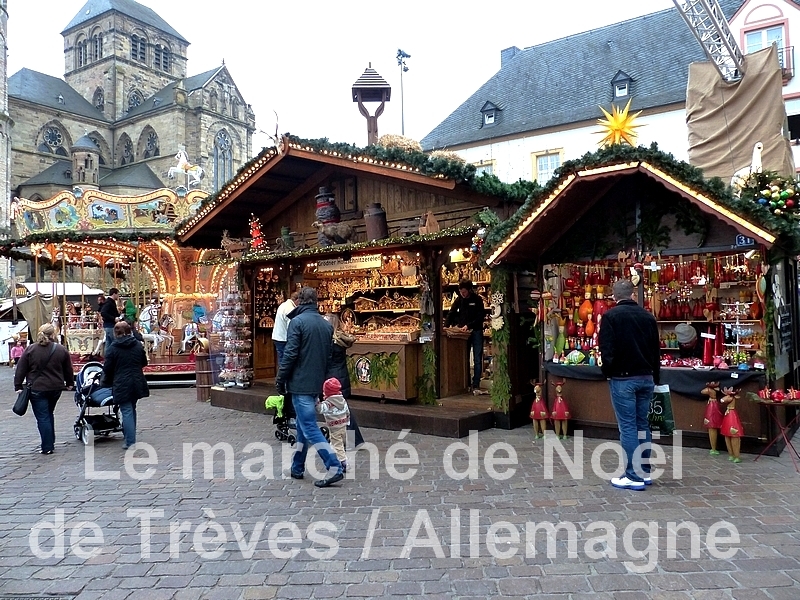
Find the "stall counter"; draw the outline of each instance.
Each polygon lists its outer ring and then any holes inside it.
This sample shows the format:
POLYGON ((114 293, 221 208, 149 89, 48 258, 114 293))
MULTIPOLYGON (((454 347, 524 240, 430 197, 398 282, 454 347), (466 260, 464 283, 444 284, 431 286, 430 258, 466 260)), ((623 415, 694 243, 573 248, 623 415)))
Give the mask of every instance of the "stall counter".
POLYGON ((389 342, 360 339, 348 349, 348 369, 350 373, 352 395, 384 399, 411 400, 417 397, 416 382, 421 373, 421 355, 419 342, 389 342))

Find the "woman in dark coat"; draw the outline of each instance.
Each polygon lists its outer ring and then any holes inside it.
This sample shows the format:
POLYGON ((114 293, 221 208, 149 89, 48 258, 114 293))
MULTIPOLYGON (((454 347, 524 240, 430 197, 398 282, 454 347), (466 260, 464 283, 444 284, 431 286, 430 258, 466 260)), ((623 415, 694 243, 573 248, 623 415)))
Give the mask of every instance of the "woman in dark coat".
POLYGON ((149 396, 149 388, 142 369, 148 364, 147 358, 143 345, 133 336, 130 324, 121 320, 114 325, 114 342, 108 347, 103 367, 104 375, 104 385, 112 388, 115 402, 119 404, 122 417, 122 424, 125 440, 123 448, 126 449, 136 443, 136 405, 138 400, 149 396))
POLYGON ((36 343, 30 344, 20 357, 14 377, 14 389, 18 391, 22 390, 24 381, 31 383, 31 397, 30 404, 36 420, 41 440, 40 454, 49 455, 53 453, 55 438, 54 409, 63 389, 73 389, 74 377, 70 356, 66 348, 56 342, 55 327, 48 322, 39 328, 36 343))
MULTIPOLYGON (((346 361, 347 349, 352 346, 356 338, 343 330, 340 319, 337 314, 329 313, 324 316, 334 328, 331 358, 328 368, 327 378, 337 378, 341 385, 341 393, 345 399, 351 398, 351 385, 346 361)), ((362 444, 364 440, 352 411, 350 411, 350 422, 347 428, 353 431, 355 446, 362 444)))

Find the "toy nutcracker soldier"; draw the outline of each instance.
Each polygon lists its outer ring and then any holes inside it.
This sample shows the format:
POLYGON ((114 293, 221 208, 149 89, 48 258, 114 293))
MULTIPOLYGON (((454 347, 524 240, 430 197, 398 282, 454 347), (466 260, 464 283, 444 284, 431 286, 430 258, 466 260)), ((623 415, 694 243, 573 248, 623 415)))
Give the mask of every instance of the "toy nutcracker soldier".
POLYGON ((554 427, 556 435, 562 439, 566 439, 567 435, 568 421, 570 418, 570 414, 568 406, 562 395, 561 395, 564 383, 562 380, 555 383, 556 398, 555 396, 554 407, 551 416, 554 422, 554 427))
POLYGON ((719 389, 719 382, 709 382, 705 388, 700 393, 709 397, 707 404, 703 422, 704 427, 708 429, 710 444, 710 455, 719 455, 719 451, 716 449, 719 431, 722 426, 723 418, 723 414, 717 396, 719 389))
POLYGON ((542 387, 540 383, 531 381, 534 388, 535 398, 531 406, 530 417, 532 420, 534 435, 535 439, 543 438, 546 430, 546 421, 549 416, 548 408, 542 397, 542 387))
POLYGON ((735 408, 735 404, 738 397, 738 392, 735 392, 733 388, 725 388, 723 391, 724 395, 720 403, 727 404, 727 406, 720 429, 725 439, 730 461, 737 463, 741 462, 740 454, 741 438, 744 434, 742 423, 735 408))

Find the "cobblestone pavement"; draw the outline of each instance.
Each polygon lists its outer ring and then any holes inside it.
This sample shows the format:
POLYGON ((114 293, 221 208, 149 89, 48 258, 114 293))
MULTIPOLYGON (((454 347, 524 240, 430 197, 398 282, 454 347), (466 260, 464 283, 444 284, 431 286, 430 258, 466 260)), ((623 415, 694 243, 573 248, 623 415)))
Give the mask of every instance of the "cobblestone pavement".
MULTIPOLYGON (((78 600, 111 599, 408 598, 461 599, 504 597, 571 600, 792 599, 800 598, 800 537, 798 515, 800 478, 786 452, 780 459, 747 455, 739 466, 695 448, 682 450, 682 478, 674 477, 675 451, 668 446, 666 474, 644 492, 616 490, 593 471, 591 458, 601 441, 584 440, 583 478, 571 476, 566 459, 554 458, 554 479, 546 479, 544 442, 532 441, 529 429, 481 432, 475 444, 477 478, 456 478, 470 467, 467 451, 447 450, 456 440, 410 434, 403 439, 418 452, 418 465, 387 461, 389 447, 398 441, 398 432, 366 430, 365 437, 378 448, 378 464, 371 480, 368 454, 358 454, 348 480, 328 489, 316 489, 308 472, 302 482, 282 476, 281 450, 268 417, 215 408, 195 401, 195 389, 157 390, 139 406, 139 441, 151 445, 158 462, 125 466, 120 433, 95 443, 93 465, 71 431, 77 412, 70 393, 63 394, 57 409, 57 443, 53 456, 40 456, 34 416, 16 417, 12 412, 11 369, 1 368, 0 385, 6 391, 0 421, 0 596, 49 595, 78 600), (221 451, 215 457, 213 473, 204 473, 200 451, 185 460, 183 443, 231 444, 231 472, 226 473, 221 451), (264 443, 275 454, 274 479, 253 479, 265 450, 249 443, 264 443), (510 464, 487 464, 488 448, 499 441, 510 445, 516 454, 510 464), (543 523, 562 524, 550 549, 543 523), (85 472, 113 472, 117 479, 89 479, 85 472), (134 511, 153 511, 148 530, 134 511), (63 511, 63 536, 53 534, 59 512, 63 511), (672 536, 669 523, 692 522, 672 536), (412 468, 418 470, 404 481, 394 477, 412 468), (491 477, 493 467, 501 476, 513 467, 511 478, 491 477), (155 469, 147 479, 134 478, 149 467, 155 469)), ((618 461, 610 449, 602 453, 598 465, 610 471, 618 461)), ((407 450, 398 449, 395 458, 408 458, 407 450)), ((567 440, 564 447, 573 452, 576 440, 567 440)), ((510 456, 497 446, 496 459, 510 456)), ((145 461, 145 449, 134 455, 145 461)))

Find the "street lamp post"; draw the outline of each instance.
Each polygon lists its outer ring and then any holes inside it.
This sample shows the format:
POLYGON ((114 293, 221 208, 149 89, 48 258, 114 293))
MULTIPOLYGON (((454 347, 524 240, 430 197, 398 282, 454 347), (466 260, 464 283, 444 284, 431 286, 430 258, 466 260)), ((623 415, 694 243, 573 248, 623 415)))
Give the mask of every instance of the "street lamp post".
POLYGON ((404 103, 403 80, 403 73, 409 70, 404 59, 412 57, 401 49, 398 49, 396 57, 400 68, 401 92, 401 134, 404 135, 404 103))

